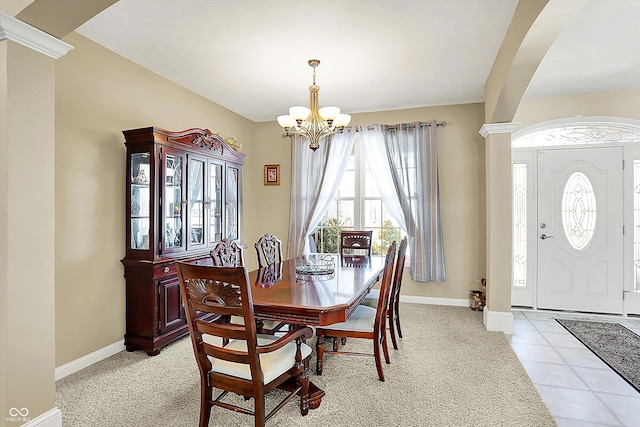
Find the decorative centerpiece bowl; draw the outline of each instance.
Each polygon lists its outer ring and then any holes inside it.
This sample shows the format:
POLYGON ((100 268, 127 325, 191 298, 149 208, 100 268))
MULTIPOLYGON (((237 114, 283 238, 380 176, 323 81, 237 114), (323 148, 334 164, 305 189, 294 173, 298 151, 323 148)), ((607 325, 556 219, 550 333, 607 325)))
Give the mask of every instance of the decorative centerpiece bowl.
POLYGON ((311 254, 305 255, 296 258, 296 273, 303 275, 329 275, 335 273, 335 262, 333 256, 325 254, 311 254))

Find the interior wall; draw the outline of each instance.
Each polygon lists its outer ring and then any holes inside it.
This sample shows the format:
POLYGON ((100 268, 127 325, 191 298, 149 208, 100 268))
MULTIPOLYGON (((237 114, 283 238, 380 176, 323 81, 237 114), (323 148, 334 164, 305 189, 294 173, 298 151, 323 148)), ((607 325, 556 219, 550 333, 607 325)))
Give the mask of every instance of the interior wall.
POLYGON ((640 119, 640 89, 632 90, 603 92, 531 99, 525 98, 522 102, 514 118, 514 122, 518 123, 518 129, 551 120, 573 117, 577 115, 588 116, 600 116, 623 117, 635 119, 640 119))
POLYGON ((32 418, 55 407, 54 360, 49 350, 55 346, 53 321, 55 314, 52 302, 54 298, 54 213, 55 197, 53 181, 54 173, 54 59, 13 41, 0 40, 0 265, 0 352, 0 425, 27 421, 28 417, 17 417, 8 412, 7 408, 26 408, 32 418))
MULTIPOLYGON (((411 280, 408 268, 404 276, 402 294, 411 296, 464 299, 468 298, 469 290, 478 288, 477 282, 484 276, 485 262, 484 251, 485 247, 484 162, 484 139, 477 133, 484 122, 483 103, 433 107, 357 114, 353 114, 351 125, 392 124, 409 122, 435 120, 448 122, 445 127, 439 127, 437 132, 440 188, 447 281, 443 283, 417 283, 411 280)), ((274 122, 256 124, 255 149, 261 168, 264 164, 281 163, 281 186, 249 186, 245 193, 254 192, 249 197, 258 199, 258 206, 269 207, 254 213, 256 219, 247 223, 248 236, 258 236, 266 232, 277 234, 285 243, 288 237, 287 222, 290 203, 291 144, 288 138, 282 139, 282 129, 274 122)))
MULTIPOLYGON (((56 227, 55 267, 56 367, 123 339, 125 328, 125 284, 121 260, 125 254, 125 149, 122 130, 151 126, 156 126, 174 131, 197 127, 210 129, 226 136, 235 136, 249 154, 244 177, 251 181, 251 147, 253 143, 253 122, 150 72, 96 44, 76 33, 72 33, 63 40, 76 47, 56 63, 56 145, 55 149, 56 227)), ((244 198, 246 212, 254 210, 251 199, 244 198)))

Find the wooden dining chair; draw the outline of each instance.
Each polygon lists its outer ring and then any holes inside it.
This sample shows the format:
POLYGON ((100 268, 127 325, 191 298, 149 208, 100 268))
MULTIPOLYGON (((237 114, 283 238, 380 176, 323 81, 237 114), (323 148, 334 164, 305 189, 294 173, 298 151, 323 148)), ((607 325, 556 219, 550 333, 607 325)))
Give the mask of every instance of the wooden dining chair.
POLYGON ((310 327, 294 326, 281 337, 258 335, 254 315, 251 291, 246 267, 212 267, 176 262, 180 288, 191 339, 200 375, 201 390, 200 427, 208 426, 212 407, 217 406, 255 416, 255 426, 264 426, 266 420, 296 396, 300 395, 300 412, 304 417, 309 411, 309 362, 312 348, 302 342, 313 335, 310 327), (270 412, 266 413, 265 394, 286 383, 292 389, 270 412), (198 318, 197 312, 213 313, 224 316, 241 316, 244 320, 243 324, 207 322, 198 318), (230 391, 254 400, 254 411, 221 401, 230 391), (222 391, 214 398, 214 388, 222 391), (227 339, 228 344, 222 344, 227 339))
POLYGON ((348 267, 360 268, 371 267, 371 257, 363 255, 342 255, 340 259, 341 266, 348 267))
MULTIPOLYGON (((244 258, 243 253, 247 246, 242 243, 238 240, 232 240, 226 238, 215 243, 214 249, 210 253, 213 260, 213 265, 217 267, 233 267, 244 266, 244 258)), ((281 322, 257 319, 256 322, 259 333, 269 334, 273 334, 281 330, 286 324, 281 322)), ((239 316, 234 316, 230 318, 227 316, 222 316, 219 321, 235 323, 243 323, 243 318, 239 316)))
POLYGON ((220 241, 216 242, 213 250, 210 251, 210 255, 213 260, 213 266, 224 266, 228 267, 233 266, 244 266, 244 261, 243 252, 248 247, 236 239, 233 240, 225 238, 220 241))
POLYGON ((317 340, 316 345, 317 356, 316 373, 321 376, 323 369, 323 361, 324 353, 336 354, 365 355, 371 356, 373 354, 341 351, 337 349, 337 339, 358 338, 371 340, 373 344, 373 350, 379 381, 385 381, 382 365, 380 350, 381 346, 386 364, 390 363, 386 334, 386 328, 387 310, 393 272, 394 259, 396 251, 396 243, 394 242, 390 245, 386 256, 378 304, 375 309, 364 305, 359 305, 346 322, 316 327, 317 340), (334 338, 334 346, 332 351, 324 349, 324 337, 334 338))
POLYGON ((364 231, 342 230, 340 236, 340 255, 351 254, 355 254, 359 250, 366 251, 366 255, 371 255, 372 231, 364 231))
MULTIPOLYGON (((404 237, 399 246, 397 257, 395 264, 393 280, 391 288, 387 312, 390 333, 392 342, 394 349, 398 349, 396 334, 402 339, 402 333, 400 323, 399 306, 400 296, 400 292, 404 270, 407 246, 407 237, 404 237)), ((372 307, 377 307, 380 291, 376 289, 372 289, 369 293, 363 300, 361 304, 372 307)))
POLYGON ((261 237, 258 240, 254 245, 257 254, 258 262, 258 266, 262 267, 282 262, 282 244, 281 240, 274 236, 269 234, 266 234, 261 237))

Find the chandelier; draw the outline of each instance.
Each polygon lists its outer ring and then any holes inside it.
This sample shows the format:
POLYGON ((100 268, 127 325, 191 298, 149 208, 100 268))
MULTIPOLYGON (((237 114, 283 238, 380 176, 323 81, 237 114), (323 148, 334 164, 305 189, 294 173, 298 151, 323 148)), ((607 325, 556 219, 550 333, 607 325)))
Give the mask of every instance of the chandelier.
POLYGON ((314 151, 319 147, 319 141, 324 138, 336 132, 341 133, 351 120, 351 116, 347 114, 340 114, 340 108, 336 107, 328 107, 318 108, 318 98, 319 86, 316 85, 316 68, 321 62, 316 59, 312 59, 307 62, 313 69, 313 84, 309 87, 310 95, 310 109, 303 106, 294 106, 289 109, 289 114, 278 116, 277 121, 285 130, 285 136, 292 136, 297 135, 309 139, 310 143, 309 147, 314 151))

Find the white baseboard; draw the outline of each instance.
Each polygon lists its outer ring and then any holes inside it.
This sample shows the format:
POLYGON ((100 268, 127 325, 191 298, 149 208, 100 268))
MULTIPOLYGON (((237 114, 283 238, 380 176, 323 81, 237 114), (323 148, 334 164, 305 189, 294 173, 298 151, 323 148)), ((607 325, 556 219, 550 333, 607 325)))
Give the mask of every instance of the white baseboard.
POLYGON ((22 427, 62 427, 62 414, 60 410, 55 406, 54 408, 35 418, 30 420, 24 424, 22 424, 22 427))
POLYGON ((61 366, 55 369, 55 379, 56 381, 98 362, 122 351, 125 350, 124 339, 77 359, 61 366))
POLYGON ((497 331, 502 332, 506 334, 512 335, 514 328, 514 320, 512 312, 502 312, 490 311, 485 305, 483 312, 483 321, 485 328, 489 331, 497 331))
POLYGON ((400 295, 400 301, 402 302, 424 304, 440 305, 457 306, 469 306, 470 304, 469 299, 440 298, 432 297, 426 297, 406 295, 400 295))

